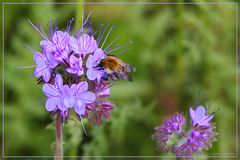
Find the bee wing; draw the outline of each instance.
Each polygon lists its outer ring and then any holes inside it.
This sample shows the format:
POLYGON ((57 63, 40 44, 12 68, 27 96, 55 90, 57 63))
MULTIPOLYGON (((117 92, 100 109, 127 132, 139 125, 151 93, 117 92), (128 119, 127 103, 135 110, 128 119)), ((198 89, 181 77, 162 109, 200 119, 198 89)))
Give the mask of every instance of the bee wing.
POLYGON ((131 76, 126 73, 120 72, 114 72, 111 74, 109 74, 109 78, 111 78, 113 80, 127 80, 132 81, 132 80, 131 76))
POLYGON ((135 72, 136 71, 136 67, 133 66, 129 64, 125 64, 127 65, 126 69, 127 67, 127 72, 131 73, 129 72, 135 72))
POLYGON ((136 67, 134 67, 134 66, 127 63, 125 63, 123 62, 121 66, 122 67, 122 71, 128 73, 135 72, 136 71, 136 67))

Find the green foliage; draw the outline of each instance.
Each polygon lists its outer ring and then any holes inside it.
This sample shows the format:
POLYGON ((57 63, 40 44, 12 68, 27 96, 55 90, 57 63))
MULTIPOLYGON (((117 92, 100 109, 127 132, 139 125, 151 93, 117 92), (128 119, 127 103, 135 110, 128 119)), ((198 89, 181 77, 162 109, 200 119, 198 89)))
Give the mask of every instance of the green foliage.
MULTIPOLYGON (((236 106, 235 33, 235 5, 205 5, 201 4, 183 5, 145 5, 137 4, 133 5, 119 4, 67 4, 31 4, 27 5, 5 4, 4 9, 4 51, 5 59, 4 90, 5 150, 5 155, 18 156, 23 155, 40 156, 53 155, 52 143, 55 139, 53 126, 46 127, 53 121, 44 109, 44 101, 39 102, 36 98, 45 98, 41 91, 41 86, 36 84, 36 80, 32 77, 33 69, 16 69, 16 66, 30 65, 34 64, 32 52, 23 47, 26 43, 35 50, 39 50, 40 36, 28 22, 26 18, 30 19, 33 23, 47 24, 48 20, 56 20, 61 29, 65 29, 67 21, 73 17, 81 21, 81 9, 84 5, 86 14, 92 12, 91 18, 96 31, 102 23, 110 23, 116 26, 106 43, 107 44, 118 35, 120 45, 132 39, 133 43, 129 46, 130 51, 119 56, 123 60, 136 66, 137 70, 133 75, 133 82, 116 82, 111 89, 112 95, 111 99, 117 104, 112 114, 111 120, 103 122, 102 126, 96 126, 85 120, 83 122, 89 135, 85 135, 79 122, 69 121, 64 127, 64 155, 73 156, 80 155, 87 156, 149 156, 170 155, 157 152, 151 136, 154 132, 154 127, 160 124, 162 117, 177 111, 187 114, 189 106, 194 105, 199 92, 202 106, 207 101, 210 107, 210 111, 220 110, 214 119, 219 134, 217 142, 213 143, 213 148, 203 154, 206 155, 224 155, 235 154, 236 150, 236 106)), ((84 157, 83 159, 93 159, 90 157, 84 157)), ((78 26, 75 21, 74 27, 78 26)))

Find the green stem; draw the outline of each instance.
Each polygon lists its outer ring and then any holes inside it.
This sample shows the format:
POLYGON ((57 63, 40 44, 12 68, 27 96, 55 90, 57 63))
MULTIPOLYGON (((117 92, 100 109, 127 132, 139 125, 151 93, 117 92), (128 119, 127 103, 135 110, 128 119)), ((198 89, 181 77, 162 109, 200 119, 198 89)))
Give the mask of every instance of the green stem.
POLYGON ((53 159, 58 160, 62 160, 63 158, 63 145, 62 130, 62 118, 60 114, 58 114, 56 120, 56 143, 55 154, 55 158, 53 159))

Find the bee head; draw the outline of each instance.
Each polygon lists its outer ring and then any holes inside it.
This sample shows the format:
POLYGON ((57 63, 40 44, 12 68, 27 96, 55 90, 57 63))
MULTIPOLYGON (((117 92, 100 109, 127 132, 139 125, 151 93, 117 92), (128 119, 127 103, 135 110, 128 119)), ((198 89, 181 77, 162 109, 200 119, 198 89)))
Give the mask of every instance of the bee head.
POLYGON ((111 56, 106 57, 103 61, 102 59, 102 64, 104 68, 112 70, 116 70, 121 65, 121 61, 116 58, 117 57, 111 56))

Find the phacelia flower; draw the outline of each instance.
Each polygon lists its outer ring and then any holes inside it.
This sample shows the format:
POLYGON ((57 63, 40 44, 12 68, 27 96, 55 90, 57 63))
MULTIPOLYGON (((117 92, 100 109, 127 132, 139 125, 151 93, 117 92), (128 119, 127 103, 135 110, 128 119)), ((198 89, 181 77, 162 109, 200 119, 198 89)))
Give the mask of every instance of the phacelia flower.
POLYGON ((36 64, 36 69, 35 67, 34 73, 35 77, 40 78, 38 77, 42 77, 45 82, 48 82, 49 81, 51 76, 51 72, 52 68, 55 68, 58 64, 58 63, 51 54, 46 54, 48 53, 43 54, 39 52, 35 52, 34 55, 34 60, 36 64))
POLYGON ((213 115, 207 115, 205 108, 202 106, 198 106, 200 107, 197 107, 195 111, 191 108, 190 109, 190 114, 193 124, 194 127, 196 125, 201 126, 208 126, 211 124, 209 123, 213 117, 213 115))
POLYGON ((89 105, 88 105, 85 117, 90 120, 90 121, 99 125, 101 125, 102 121, 103 118, 108 119, 110 119, 110 113, 112 109, 113 109, 115 105, 110 101, 97 101, 99 102, 95 102, 89 105))
MULTIPOLYGON (((189 156, 188 157, 188 159, 192 159, 192 155, 195 153, 201 153, 201 151, 205 149, 207 150, 212 147, 212 142, 216 140, 216 136, 217 134, 215 131, 215 126, 216 125, 212 124, 207 127, 197 126, 199 127, 192 128, 187 134, 185 139, 183 140, 178 144, 176 146, 174 151, 177 157, 189 156)), ((185 159, 183 158, 178 158, 181 159, 185 159)))
POLYGON ((92 53, 98 48, 97 43, 93 36, 89 36, 88 34, 84 34, 78 38, 76 38, 72 36, 70 38, 70 46, 72 50, 76 53, 80 55, 83 55, 84 58, 87 54, 92 53))
POLYGON ((90 121, 99 125, 101 125, 102 121, 103 118, 108 119, 110 119, 110 113, 114 107, 115 106, 113 102, 106 100, 106 98, 110 97, 110 88, 109 83, 104 82, 106 81, 101 81, 100 84, 96 83, 95 86, 96 96, 98 100, 93 103, 88 105, 87 108, 85 117, 90 121))
POLYGON ((73 96, 75 91, 76 90, 70 89, 68 85, 63 85, 63 80, 61 75, 59 74, 57 74, 55 78, 55 80, 54 84, 47 83, 43 85, 43 93, 48 97, 45 107, 47 111, 53 111, 57 109, 64 111, 70 108, 74 105, 74 100, 73 96))
POLYGON ((75 74, 78 76, 82 75, 84 71, 83 67, 82 66, 82 59, 81 57, 77 58, 75 55, 71 55, 69 59, 70 63, 70 68, 66 68, 66 70, 68 73, 75 74))
POLYGON ((93 80, 97 79, 98 83, 99 82, 104 73, 104 71, 98 68, 97 67, 102 59, 104 59, 105 54, 104 53, 101 49, 97 49, 94 53, 93 55, 89 55, 89 57, 86 63, 86 67, 88 68, 87 72, 87 76, 89 80, 93 80))
POLYGON ((43 48, 43 52, 44 51, 49 54, 53 54, 56 60, 63 62, 63 60, 68 58, 68 54, 70 53, 69 44, 68 46, 69 40, 69 36, 67 32, 57 31, 56 31, 50 39, 51 40, 42 40, 40 43, 40 44, 43 48))
POLYGON ((83 115, 85 114, 86 104, 89 104, 94 102, 95 100, 95 94, 91 92, 88 91, 88 83, 86 82, 81 82, 76 85, 74 84, 70 87, 73 88, 74 92, 75 92, 74 95, 75 100, 74 107, 75 112, 79 115, 83 115))
POLYGON ((176 113, 170 116, 163 120, 162 124, 156 128, 156 132, 152 138, 157 142, 159 150, 163 152, 171 152, 176 155, 177 159, 193 159, 193 155, 196 153, 200 153, 204 150, 211 148, 212 142, 216 140, 216 136, 217 134, 215 130, 215 125, 211 121, 215 115, 212 114, 208 115, 204 107, 199 105, 194 111, 191 107, 190 112, 191 119, 190 124, 191 124, 189 128, 185 127, 185 119, 182 114, 176 113))
MULTIPOLYGON (((98 37, 94 37, 93 31, 89 17, 82 23, 82 26, 75 35, 69 32, 73 19, 69 22, 65 31, 59 30, 57 26, 53 27, 53 25, 49 22, 49 33, 47 35, 41 25, 34 25, 30 20, 29 22, 33 25, 34 29, 38 31, 43 38, 40 42, 41 52, 34 51, 34 59, 36 66, 34 73, 34 76, 38 78, 38 83, 44 82, 42 90, 47 97, 46 100, 45 109, 51 113, 60 115, 63 120, 67 120, 72 114, 68 114, 73 111, 80 119, 85 118, 99 125, 101 124, 103 118, 110 119, 110 111, 115 107, 114 103, 108 100, 110 93, 110 88, 112 85, 112 80, 106 77, 107 74, 102 62, 106 57, 110 56, 108 52, 112 52, 115 51, 119 53, 127 51, 118 51, 127 45, 120 46, 118 45, 113 46, 116 39, 113 40, 106 48, 102 48, 104 45, 113 27, 112 26, 104 39, 104 37, 107 27, 99 31, 98 37), (101 42, 102 38, 105 41, 101 42)), ((119 60, 123 64, 119 70, 121 71, 121 75, 124 74, 128 75, 131 72, 123 67, 127 65, 128 69, 130 65, 119 60)), ((114 80, 122 80, 120 77, 114 80)), ((114 74, 118 74, 116 70, 114 74)))
POLYGON ((165 118, 160 126, 156 128, 156 133, 153 137, 154 141, 155 139, 158 144, 158 148, 162 151, 166 151, 165 152, 171 151, 171 144, 176 142, 173 141, 176 141, 176 137, 180 136, 183 133, 181 133, 185 124, 185 119, 183 115, 178 113, 177 113, 165 118))

